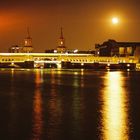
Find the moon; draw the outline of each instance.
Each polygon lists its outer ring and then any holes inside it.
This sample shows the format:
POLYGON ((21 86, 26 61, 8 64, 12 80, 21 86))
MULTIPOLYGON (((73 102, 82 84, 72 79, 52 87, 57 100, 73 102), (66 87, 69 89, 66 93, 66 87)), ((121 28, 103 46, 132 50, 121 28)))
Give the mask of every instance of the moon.
POLYGON ((117 17, 113 17, 112 20, 113 25, 114 24, 118 24, 119 23, 119 19, 117 17))

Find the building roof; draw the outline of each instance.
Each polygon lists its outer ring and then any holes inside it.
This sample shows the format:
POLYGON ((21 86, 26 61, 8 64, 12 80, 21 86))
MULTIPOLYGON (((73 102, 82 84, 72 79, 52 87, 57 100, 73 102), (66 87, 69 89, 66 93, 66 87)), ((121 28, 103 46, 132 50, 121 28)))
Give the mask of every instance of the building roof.
POLYGON ((109 47, 140 47, 140 42, 118 42, 114 40, 109 39, 108 41, 103 42, 103 44, 98 44, 97 43, 96 48, 109 47))

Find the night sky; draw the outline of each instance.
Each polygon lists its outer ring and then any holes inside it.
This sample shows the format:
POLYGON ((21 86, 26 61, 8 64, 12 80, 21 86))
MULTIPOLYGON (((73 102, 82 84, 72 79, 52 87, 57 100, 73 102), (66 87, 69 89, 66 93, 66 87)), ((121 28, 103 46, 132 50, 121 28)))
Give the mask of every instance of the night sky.
POLYGON ((57 44, 57 40, 60 35, 60 28, 63 27, 65 39, 66 39, 66 48, 71 49, 87 50, 94 49, 95 43, 101 43, 106 40, 110 39, 114 39, 118 41, 140 41, 140 1, 130 0, 132 1, 124 0, 110 0, 112 1, 106 0, 58 0, 26 0, 22 1, 18 0, 4 0, 0 2, 0 52, 7 52, 9 47, 13 45, 23 45, 23 41, 26 36, 26 31, 28 26, 30 29, 30 33, 33 39, 34 52, 44 52, 44 50, 56 48, 57 44), (111 20, 113 16, 117 16, 120 20, 119 25, 112 25, 111 20))

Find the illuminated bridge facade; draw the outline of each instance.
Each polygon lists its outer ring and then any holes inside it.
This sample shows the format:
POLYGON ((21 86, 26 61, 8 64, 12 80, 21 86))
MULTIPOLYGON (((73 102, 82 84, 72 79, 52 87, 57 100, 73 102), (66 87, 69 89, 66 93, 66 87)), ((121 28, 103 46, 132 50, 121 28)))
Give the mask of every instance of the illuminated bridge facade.
POLYGON ((129 69, 133 69, 135 68, 137 63, 138 63, 138 59, 133 56, 125 57, 105 57, 95 56, 92 54, 71 54, 53 53, 0 53, 0 67, 9 68, 9 67, 13 67, 32 68, 117 68, 124 69, 128 68, 129 69))

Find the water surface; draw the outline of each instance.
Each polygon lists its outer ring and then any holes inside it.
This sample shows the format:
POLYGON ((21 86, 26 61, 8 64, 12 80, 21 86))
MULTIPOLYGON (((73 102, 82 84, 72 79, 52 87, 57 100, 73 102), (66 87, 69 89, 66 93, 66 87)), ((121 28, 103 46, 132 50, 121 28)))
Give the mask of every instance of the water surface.
POLYGON ((125 72, 121 71, 105 71, 83 70, 72 70, 38 69, 34 70, 26 69, 0 69, 0 109, 1 113, 0 118, 0 139, 3 140, 140 140, 140 134, 139 132, 140 128, 140 109, 139 105, 140 101, 140 94, 139 90, 140 86, 140 72, 136 71, 125 72))

